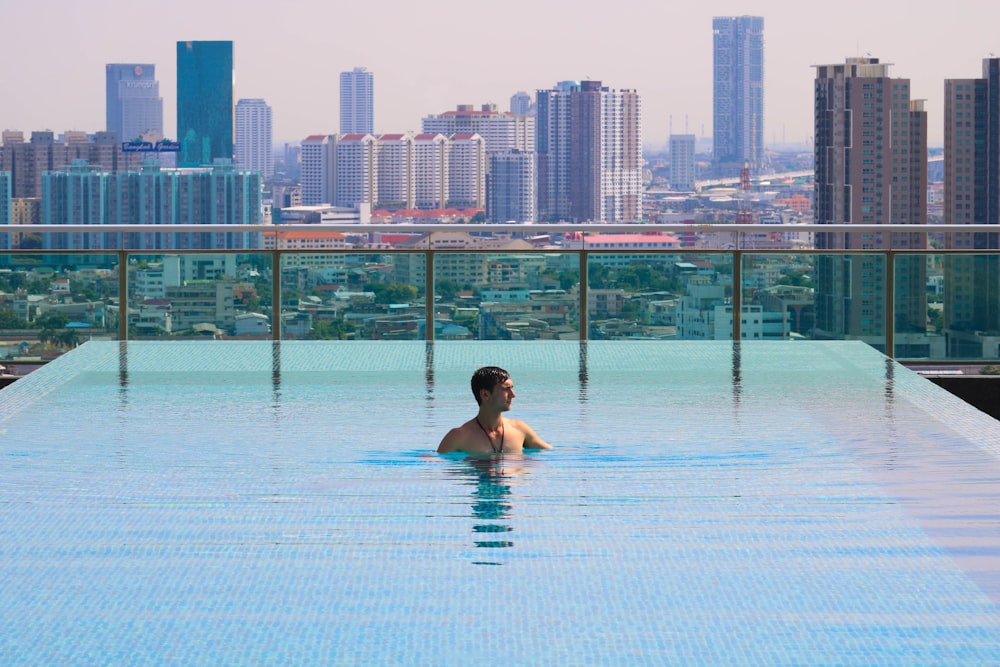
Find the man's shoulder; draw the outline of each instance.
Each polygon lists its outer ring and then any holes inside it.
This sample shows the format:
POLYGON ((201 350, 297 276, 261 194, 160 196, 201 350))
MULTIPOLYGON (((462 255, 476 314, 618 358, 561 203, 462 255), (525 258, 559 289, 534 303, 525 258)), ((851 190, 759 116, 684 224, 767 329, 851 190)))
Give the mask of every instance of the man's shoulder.
POLYGON ((513 418, 503 417, 504 423, 507 426, 516 428, 522 430, 530 428, 524 421, 519 419, 513 418))
POLYGON ((470 421, 451 429, 446 433, 439 446, 438 452, 460 451, 468 437, 469 428, 473 421, 470 421))

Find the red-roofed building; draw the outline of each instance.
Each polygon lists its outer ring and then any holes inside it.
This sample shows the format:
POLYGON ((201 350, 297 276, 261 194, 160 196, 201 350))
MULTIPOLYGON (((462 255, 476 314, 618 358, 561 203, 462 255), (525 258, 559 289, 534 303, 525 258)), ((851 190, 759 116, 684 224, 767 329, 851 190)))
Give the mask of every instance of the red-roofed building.
POLYGON ((577 232, 565 234, 564 241, 565 246, 570 249, 580 249, 585 247, 589 250, 653 250, 657 251, 679 249, 681 248, 681 242, 676 236, 658 233, 632 234, 589 234, 585 236, 577 232))
POLYGON ((319 249, 343 249, 348 247, 346 236, 340 232, 327 230, 305 231, 284 231, 279 229, 273 232, 263 234, 263 249, 268 250, 281 249, 296 250, 319 249))
POLYGON ((344 234, 333 230, 285 231, 279 229, 271 233, 262 234, 262 245, 265 250, 279 249, 297 251, 283 256, 282 265, 284 269, 305 268, 342 267, 346 262, 343 254, 331 254, 321 251, 346 249, 351 245, 344 234))

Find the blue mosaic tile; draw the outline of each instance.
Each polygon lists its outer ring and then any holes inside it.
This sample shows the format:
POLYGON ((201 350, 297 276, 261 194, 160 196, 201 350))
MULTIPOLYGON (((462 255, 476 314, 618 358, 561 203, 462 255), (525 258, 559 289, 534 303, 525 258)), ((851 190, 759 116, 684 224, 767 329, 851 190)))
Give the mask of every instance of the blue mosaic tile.
POLYGON ((763 343, 734 346, 730 343, 578 343, 188 342, 89 343, 0 392, 0 651, 4 664, 452 664, 987 665, 1000 663, 1000 430, 997 423, 861 343, 763 343), (467 383, 472 369, 488 363, 509 367, 517 385, 514 415, 530 422, 556 449, 488 466, 431 453, 446 429, 468 418, 474 405, 467 383))

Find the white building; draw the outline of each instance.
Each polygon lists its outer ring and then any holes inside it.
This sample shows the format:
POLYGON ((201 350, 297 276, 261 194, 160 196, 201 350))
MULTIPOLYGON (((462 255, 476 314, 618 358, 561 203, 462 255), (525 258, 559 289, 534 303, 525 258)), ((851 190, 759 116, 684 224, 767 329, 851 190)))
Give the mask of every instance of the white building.
POLYGON ((450 154, 448 138, 441 134, 424 133, 414 137, 414 159, 413 182, 415 207, 425 209, 445 208, 449 199, 449 180, 450 154))
POLYGON ((459 105, 456 110, 422 118, 422 132, 450 136, 458 134, 479 134, 485 141, 485 149, 487 153, 512 149, 531 151, 535 150, 535 119, 531 115, 497 112, 495 104, 483 104, 479 110, 475 110, 473 105, 459 105))
POLYGON ((322 204, 333 204, 336 192, 335 179, 335 155, 337 139, 337 135, 312 135, 305 138, 301 144, 300 180, 301 188, 301 205, 306 206, 312 206, 322 204))
POLYGON ((408 134, 384 134, 379 137, 378 162, 379 171, 378 198, 377 206, 381 208, 400 209, 414 209, 413 177, 414 161, 414 138, 408 134))
POLYGON ((487 166, 486 159, 485 140, 479 134, 455 134, 450 139, 449 184, 448 206, 456 208, 485 208, 487 166))
POLYGON ((373 74, 363 67, 356 67, 351 71, 341 72, 340 77, 340 134, 372 134, 374 130, 374 79, 373 74))
POLYGON ((235 130, 234 161, 238 168, 259 172, 267 179, 274 175, 274 161, 272 145, 272 109, 263 99, 256 99, 240 99, 235 106, 235 130))
POLYGON ((243 336, 255 337, 266 336, 270 333, 269 317, 260 313, 246 313, 235 316, 234 335, 238 337, 243 336))
POLYGON ((372 134, 347 134, 340 137, 335 146, 335 181, 334 204, 343 207, 354 207, 362 203, 372 203, 378 200, 378 140, 372 134))

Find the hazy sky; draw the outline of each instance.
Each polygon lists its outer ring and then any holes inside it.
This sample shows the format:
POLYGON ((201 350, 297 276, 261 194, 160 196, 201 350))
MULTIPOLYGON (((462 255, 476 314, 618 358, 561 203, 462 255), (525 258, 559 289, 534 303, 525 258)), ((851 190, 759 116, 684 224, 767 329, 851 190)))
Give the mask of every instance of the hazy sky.
POLYGON ((671 132, 712 135, 712 16, 752 14, 765 17, 765 143, 806 142, 812 136, 812 65, 841 62, 848 56, 869 54, 893 64, 892 75, 910 79, 913 97, 927 99, 931 144, 941 144, 943 79, 980 77, 982 58, 1000 52, 1000 4, 992 0, 841 0, 822 4, 803 0, 672 2, 665 0, 395 0, 169 0, 0 0, 0 129, 101 130, 105 124, 104 77, 106 63, 153 62, 164 102, 165 135, 176 135, 176 42, 180 40, 231 40, 235 41, 236 99, 262 97, 273 107, 275 142, 296 141, 309 135, 339 131, 338 72, 363 65, 375 75, 375 132, 419 131, 421 117, 455 108, 456 104, 494 102, 505 111, 512 93, 547 88, 559 80, 592 78, 614 88, 636 88, 642 97, 644 144, 659 149, 671 132))

